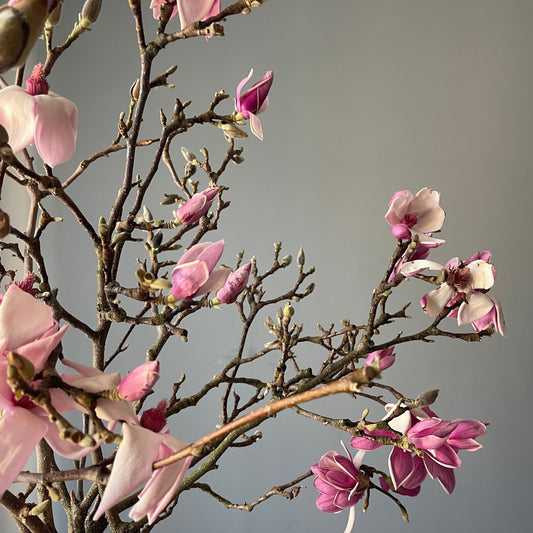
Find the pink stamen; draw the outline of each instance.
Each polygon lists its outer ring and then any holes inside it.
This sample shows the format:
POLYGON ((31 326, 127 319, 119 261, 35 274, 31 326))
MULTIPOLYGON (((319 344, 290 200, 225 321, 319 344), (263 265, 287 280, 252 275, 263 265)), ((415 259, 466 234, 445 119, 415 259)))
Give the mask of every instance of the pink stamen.
POLYGON ((414 226, 417 222, 418 218, 418 213, 409 213, 405 215, 404 215, 401 221, 401 223, 406 225, 406 226, 410 227, 414 226))
POLYGON ((40 62, 33 68, 32 75, 26 79, 27 90, 28 94, 34 96, 44 94, 48 94, 49 90, 49 85, 45 78, 43 66, 40 62))

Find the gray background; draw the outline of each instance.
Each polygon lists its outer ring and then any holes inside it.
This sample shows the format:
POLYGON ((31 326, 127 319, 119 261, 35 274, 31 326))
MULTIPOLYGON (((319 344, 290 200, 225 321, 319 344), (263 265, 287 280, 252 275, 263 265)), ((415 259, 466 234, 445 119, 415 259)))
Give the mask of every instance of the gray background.
MULTIPOLYGON (((464 454, 455 492, 448 497, 434 480, 426 480, 419 498, 405 499, 412 522, 405 525, 393 503, 374 493, 366 516, 358 509, 356 531, 448 532, 520 530, 527 528, 531 494, 531 413, 532 344, 530 335, 531 267, 530 209, 532 194, 533 77, 531 71, 533 2, 526 0, 310 0, 270 1, 247 17, 234 17, 225 24, 226 37, 205 42, 202 38, 172 45, 157 59, 156 74, 177 63, 176 93, 160 88, 145 122, 145 136, 156 136, 159 106, 171 112, 172 98, 192 99, 195 113, 205 110, 215 89, 231 93, 253 65, 259 77, 269 68, 275 71, 270 108, 262 117, 265 141, 244 140, 246 164, 229 168, 225 180, 232 205, 215 238, 226 238, 224 262, 231 264, 235 253, 244 248, 248 257, 255 254, 263 268, 269 265, 272 241, 282 240, 288 254, 304 245, 309 263, 317 266, 317 290, 310 300, 297 305, 295 319, 311 334, 316 324, 348 318, 362 323, 372 288, 378 281, 395 244, 383 217, 390 197, 398 188, 415 192, 426 185, 440 191, 447 218, 441 235, 448 242, 431 256, 442 263, 455 256, 465 258, 478 250, 490 249, 499 275, 492 294, 502 300, 510 334, 473 345, 443 340, 432 345, 401 346, 395 366, 387 372, 387 381, 410 396, 437 386, 442 391, 435 409, 444 418, 475 418, 490 422, 482 451, 464 454)), ((55 91, 75 101, 81 114, 77 158, 55 169, 59 177, 68 176, 79 160, 107 146, 115 136, 118 114, 127 107, 129 88, 138 71, 134 30, 126 1, 105 2, 99 22, 61 59, 49 80, 55 91)), ((253 500, 274 485, 296 477, 328 450, 338 449, 346 435, 285 413, 263 427, 264 438, 252 448, 231 452, 208 478, 214 488, 236 502, 253 500)), ((264 533, 274 531, 315 532, 344 530, 348 512, 330 516, 315 509, 316 492, 308 479, 308 488, 293 502, 273 498, 250 513, 228 511, 205 495, 192 490, 182 496, 178 509, 158 531, 224 531, 264 533)), ((188 345, 177 342, 162 357, 164 377, 159 394, 184 371, 188 377, 183 392, 191 393, 233 355, 237 342, 238 323, 232 310, 206 312, 191 325, 188 345)), ((57 250, 57 260, 49 267, 66 305, 76 305, 90 322, 95 263, 90 248, 68 214, 53 202, 46 203, 53 215, 65 215, 65 223, 45 242, 57 250)), ((121 179, 122 154, 94 166, 70 191, 94 221, 108 210, 121 179)), ((213 429, 218 419, 218 398, 213 395, 204 406, 172 422, 172 434, 188 442, 213 429)), ((410 282, 395 301, 400 305, 412 299, 411 322, 394 325, 381 333, 388 339, 399 330, 413 331, 427 322, 417 302, 426 287, 410 282)), ((218 129, 206 128, 186 134, 174 144, 196 151, 207 145, 215 156, 226 148, 218 129)), ((341 398, 311 406, 332 415, 357 418, 367 403, 341 398)), ((123 360, 123 371, 140 363, 154 334, 145 331, 123 360)), ((65 340, 65 352, 81 361, 89 361, 88 343, 71 332, 65 340)), ((174 192, 164 169, 151 205, 155 215, 169 217, 169 208, 157 207, 163 192, 174 192)), ((123 285, 133 285, 134 257, 144 253, 140 246, 121 270, 123 285)), ((249 345, 250 354, 270 339, 259 323, 249 345)), ((83 2, 68 1, 64 9, 64 21, 75 20, 83 2)), ((319 363, 322 353, 300 353, 300 362, 319 363)), ((367 461, 386 469, 386 457, 376 451, 367 461)), ((4 205, 21 227, 24 209, 4 205)), ((148 154, 136 170, 142 174, 151 158, 148 154)), ((271 371, 275 361, 266 361, 261 370, 271 371)), ((275 287, 286 287, 292 277, 287 276, 275 287)), ((42 59, 42 42, 36 50, 37 60, 42 59)), ((381 417, 380 409, 372 408, 373 419, 381 417)), ((57 29, 64 36, 71 22, 57 29)), ((147 15, 148 32, 155 28, 147 15)))

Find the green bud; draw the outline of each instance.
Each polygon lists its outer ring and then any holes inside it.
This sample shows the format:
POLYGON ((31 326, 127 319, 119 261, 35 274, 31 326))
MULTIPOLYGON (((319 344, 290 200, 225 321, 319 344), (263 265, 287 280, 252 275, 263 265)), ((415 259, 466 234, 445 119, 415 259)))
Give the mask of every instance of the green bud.
POLYGON ((300 269, 303 268, 303 267, 305 263, 305 254, 303 248, 300 248, 300 249, 297 256, 297 262, 298 266, 300 269))
POLYGON ((291 317, 294 315, 295 311, 290 302, 287 302, 283 310, 283 316, 286 317, 290 318, 291 317))
POLYGON ((35 516, 40 514, 44 512, 49 508, 51 504, 50 499, 48 499, 35 506, 31 509, 29 513, 31 516, 35 516))
POLYGON ((31 361, 23 356, 15 352, 8 352, 8 364, 16 369, 18 373, 24 380, 28 381, 32 379, 35 373, 35 368, 31 361))
POLYGON ((185 147, 181 147, 181 152, 186 161, 190 162, 191 163, 197 162, 197 159, 194 153, 189 150, 185 147))

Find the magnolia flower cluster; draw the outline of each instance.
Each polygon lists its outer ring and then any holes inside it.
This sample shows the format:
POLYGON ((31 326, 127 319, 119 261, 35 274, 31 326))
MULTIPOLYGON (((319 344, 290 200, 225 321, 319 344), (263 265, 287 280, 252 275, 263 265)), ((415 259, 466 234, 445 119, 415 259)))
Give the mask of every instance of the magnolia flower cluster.
POLYGON ((448 421, 440 419, 430 408, 405 410, 401 415, 388 420, 389 416, 393 413, 396 406, 387 404, 388 413, 385 419, 390 429, 380 429, 364 430, 365 436, 351 438, 350 445, 359 451, 353 460, 348 450, 346 457, 333 451, 326 453, 311 469, 316 475, 314 486, 320 493, 316 502, 317 507, 324 512, 337 513, 345 509, 350 508, 349 522, 346 531, 351 531, 355 517, 355 506, 369 488, 370 480, 361 467, 363 454, 381 447, 379 437, 387 437, 394 443, 389 457, 389 475, 380 476, 380 484, 383 490, 392 491, 405 496, 415 496, 419 494, 422 483, 428 475, 432 478, 437 479, 449 495, 455 488, 455 469, 462 465, 458 454, 460 450, 474 451, 482 447, 475 439, 486 432, 486 424, 473 419, 448 421))
MULTIPOLYGON (((407 496, 415 496, 420 492, 422 483, 428 475, 438 480, 448 494, 455 489, 455 469, 461 466, 459 450, 475 451, 482 446, 475 440, 486 432, 486 423, 471 419, 442 420, 429 407, 409 408, 404 405, 386 405, 387 413, 381 424, 369 425, 361 435, 353 437, 349 444, 358 451, 354 460, 349 452, 344 456, 332 451, 328 452, 311 469, 317 475, 314 484, 320 493, 315 504, 321 510, 332 514, 350 508, 350 515, 346 532, 351 531, 355 516, 355 506, 370 486, 370 481, 361 465, 362 454, 379 448, 386 444, 393 447, 389 457, 389 474, 383 474, 380 478, 381 489, 407 496)), ((487 251, 476 253, 463 262, 454 257, 444 265, 426 259, 432 250, 444 244, 445 240, 437 239, 432 235, 440 231, 446 215, 440 204, 440 193, 424 187, 415 195, 408 191, 398 191, 392 197, 385 218, 390 225, 392 233, 399 241, 410 240, 416 247, 407 249, 391 270, 388 280, 392 287, 408 277, 417 276, 440 286, 422 297, 421 304, 426 314, 433 317, 441 315, 458 319, 458 325, 471 324, 478 332, 491 326, 503 336, 507 332, 500 301, 486 294, 493 287, 497 272, 491 263, 491 254, 487 251), (421 275, 425 269, 439 271, 438 276, 431 278, 421 275)), ((366 358, 365 363, 383 371, 395 363, 394 345, 371 353, 366 358)))
POLYGON ((457 318, 459 325, 471 324, 478 332, 491 326, 504 337, 507 331, 501 303, 497 299, 486 294, 493 285, 496 277, 496 271, 491 263, 491 255, 489 251, 478 252, 463 262, 454 257, 444 265, 426 259, 432 249, 444 244, 444 240, 434 238, 432 234, 441 230, 446 215, 440 205, 440 193, 424 187, 414 197, 410 191, 397 191, 389 203, 389 208, 385 216, 394 236, 399 239, 417 239, 418 246, 407 262, 404 256, 393 268, 389 281, 399 274, 408 277, 420 274, 426 269, 440 272, 438 279, 440 287, 422 296, 421 305, 428 316, 437 316, 447 307, 447 317, 457 318))

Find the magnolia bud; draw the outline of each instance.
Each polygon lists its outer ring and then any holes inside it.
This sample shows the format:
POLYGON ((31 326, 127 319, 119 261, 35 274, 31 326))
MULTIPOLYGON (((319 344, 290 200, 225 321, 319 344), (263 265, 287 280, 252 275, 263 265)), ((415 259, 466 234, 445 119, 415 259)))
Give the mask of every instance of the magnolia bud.
POLYGON ((14 67, 18 67, 24 63, 38 38, 41 34, 48 14, 48 0, 21 0, 12 6, 5 5, 0 8, 0 41, 2 45, 0 49, 0 74, 14 67))
POLYGON ((102 3, 102 0, 86 0, 82 9, 80 21, 80 25, 86 28, 91 24, 95 22, 99 15, 102 3))

